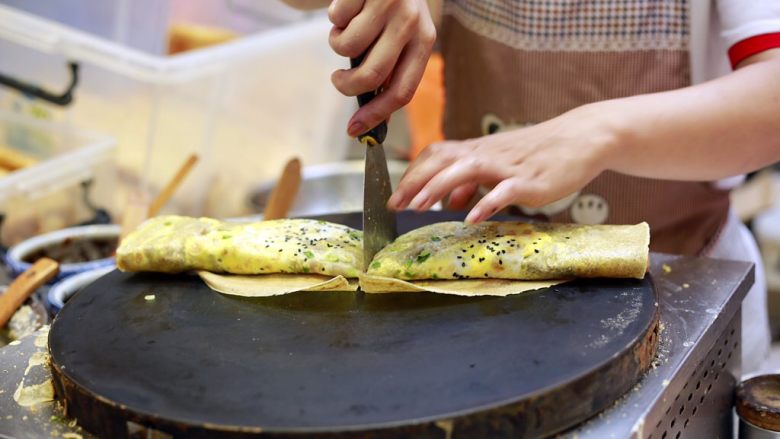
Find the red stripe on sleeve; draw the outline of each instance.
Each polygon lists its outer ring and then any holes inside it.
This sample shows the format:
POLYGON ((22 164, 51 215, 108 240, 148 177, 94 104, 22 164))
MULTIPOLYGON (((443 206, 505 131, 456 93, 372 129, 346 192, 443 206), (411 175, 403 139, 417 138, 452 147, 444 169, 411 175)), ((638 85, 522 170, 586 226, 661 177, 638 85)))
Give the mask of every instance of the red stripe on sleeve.
POLYGON ((736 68, 739 63, 749 57, 764 51, 775 48, 780 48, 780 32, 772 33, 757 35, 738 42, 732 46, 728 51, 728 55, 731 63, 732 68, 736 68))

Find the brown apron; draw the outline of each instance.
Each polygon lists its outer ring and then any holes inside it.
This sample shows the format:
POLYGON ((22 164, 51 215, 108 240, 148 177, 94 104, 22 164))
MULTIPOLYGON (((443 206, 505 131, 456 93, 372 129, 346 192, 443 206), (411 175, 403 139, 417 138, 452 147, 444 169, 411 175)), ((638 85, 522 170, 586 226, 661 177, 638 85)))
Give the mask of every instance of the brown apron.
MULTIPOLYGON (((445 113, 445 135, 451 139, 468 139, 515 127, 542 122, 581 105, 602 100, 680 88, 690 85, 688 46, 688 8, 685 0, 448 0, 445 4, 441 33, 442 51, 445 61, 446 108, 445 113)), ((563 222, 628 224, 648 221, 652 234, 651 248, 655 251, 691 255, 703 253, 716 239, 728 216, 729 204, 728 191, 717 189, 709 182, 684 182, 632 177, 606 171, 575 195, 540 210, 550 221, 563 222)), ((685 139, 680 139, 679 148, 685 148, 685 139)))

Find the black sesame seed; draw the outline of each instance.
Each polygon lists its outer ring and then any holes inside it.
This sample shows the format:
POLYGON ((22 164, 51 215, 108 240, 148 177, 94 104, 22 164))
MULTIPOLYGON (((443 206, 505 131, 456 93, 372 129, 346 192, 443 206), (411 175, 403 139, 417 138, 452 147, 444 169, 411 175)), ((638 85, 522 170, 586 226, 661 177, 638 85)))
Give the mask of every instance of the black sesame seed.
POLYGON ((480 257, 479 260, 479 262, 483 262, 485 259, 484 257, 480 257))
POLYGON ((503 261, 499 259, 499 264, 502 265, 503 265, 503 261))
POLYGON ((539 252, 539 250, 538 249, 534 249, 534 252, 538 254, 539 252))
POLYGON ((463 265, 461 266, 465 268, 466 267, 466 263, 464 262, 463 261, 461 265, 463 265))

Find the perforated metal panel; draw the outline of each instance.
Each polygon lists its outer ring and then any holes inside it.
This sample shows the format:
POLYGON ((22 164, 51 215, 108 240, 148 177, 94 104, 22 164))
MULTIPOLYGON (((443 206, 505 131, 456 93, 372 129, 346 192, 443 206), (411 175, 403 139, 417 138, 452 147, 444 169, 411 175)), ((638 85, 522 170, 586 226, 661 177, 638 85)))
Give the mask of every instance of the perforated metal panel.
POLYGON ((741 356, 741 313, 737 312, 727 328, 713 346, 704 360, 700 362, 679 391, 672 399, 667 398, 665 406, 656 412, 655 419, 647 423, 654 428, 645 438, 649 439, 714 438, 731 438, 733 430, 732 410, 734 399, 734 389, 740 376, 741 356))

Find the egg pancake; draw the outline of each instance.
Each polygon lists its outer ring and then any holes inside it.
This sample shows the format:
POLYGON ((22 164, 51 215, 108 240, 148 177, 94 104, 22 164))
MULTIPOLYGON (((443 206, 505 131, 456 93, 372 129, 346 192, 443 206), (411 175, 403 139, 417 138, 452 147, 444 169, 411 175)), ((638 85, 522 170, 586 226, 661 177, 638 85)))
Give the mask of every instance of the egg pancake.
POLYGON ((286 273, 319 275, 328 277, 341 276, 355 279, 362 270, 362 232, 342 225, 322 221, 303 219, 274 220, 250 223, 230 223, 207 218, 195 218, 179 216, 160 216, 148 220, 122 240, 116 254, 117 266, 121 271, 147 271, 177 273, 191 270, 248 275, 286 273))
POLYGON ((604 225, 536 224, 517 222, 486 222, 471 226, 461 222, 446 222, 429 225, 406 233, 377 253, 368 269, 368 275, 409 281, 426 280, 506 279, 511 280, 535 280, 566 279, 582 277, 643 278, 647 268, 649 253, 649 227, 646 223, 630 226, 604 225))

